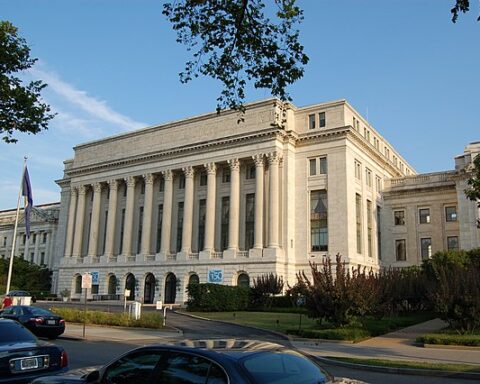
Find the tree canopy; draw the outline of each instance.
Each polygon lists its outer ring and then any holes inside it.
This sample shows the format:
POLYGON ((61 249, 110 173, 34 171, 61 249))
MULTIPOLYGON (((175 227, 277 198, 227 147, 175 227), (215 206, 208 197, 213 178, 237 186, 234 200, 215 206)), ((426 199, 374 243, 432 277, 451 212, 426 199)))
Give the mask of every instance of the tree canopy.
POLYGON ((226 108, 243 110, 243 102, 245 98, 245 85, 252 80, 255 88, 269 89, 272 95, 285 101, 291 100, 285 88, 303 76, 304 68, 309 59, 303 51, 303 47, 299 42, 299 32, 296 27, 303 19, 302 10, 295 4, 297 0, 272 0, 273 9, 266 9, 264 0, 180 0, 165 3, 163 11, 177 33, 177 41, 187 46, 188 50, 193 52, 193 57, 186 63, 184 71, 180 73, 180 80, 185 83, 200 75, 209 76, 220 81, 224 86, 217 100, 217 111, 226 108))
POLYGON ((8 143, 14 143, 18 140, 12 135, 16 132, 35 134, 48 128, 48 122, 55 116, 50 111, 50 106, 41 100, 41 91, 46 85, 40 80, 33 81, 26 83, 18 77, 20 73, 32 67, 37 60, 30 57, 30 49, 25 40, 19 36, 17 28, 7 21, 0 21, 0 131, 1 139, 8 143))
MULTIPOLYGON (((477 201, 478 208, 480 205, 480 154, 478 153, 473 161, 472 176, 467 180, 469 188, 465 190, 465 193, 468 198, 473 201, 477 201)), ((477 221, 477 227, 480 228, 480 218, 477 221)))
MULTIPOLYGON (((469 11, 470 9, 470 0, 456 0, 456 2, 454 6, 451 10, 452 16, 452 21, 455 23, 457 20, 460 12, 465 13, 469 11)), ((477 19, 477 21, 480 21, 480 15, 477 19)))

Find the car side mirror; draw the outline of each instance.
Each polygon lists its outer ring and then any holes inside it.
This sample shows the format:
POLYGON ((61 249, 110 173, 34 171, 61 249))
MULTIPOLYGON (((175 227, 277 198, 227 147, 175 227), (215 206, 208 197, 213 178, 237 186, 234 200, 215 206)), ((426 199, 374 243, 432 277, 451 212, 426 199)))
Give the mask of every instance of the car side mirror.
POLYGON ((100 377, 100 372, 97 370, 96 370, 89 373, 86 378, 86 383, 95 383, 99 381, 100 377))

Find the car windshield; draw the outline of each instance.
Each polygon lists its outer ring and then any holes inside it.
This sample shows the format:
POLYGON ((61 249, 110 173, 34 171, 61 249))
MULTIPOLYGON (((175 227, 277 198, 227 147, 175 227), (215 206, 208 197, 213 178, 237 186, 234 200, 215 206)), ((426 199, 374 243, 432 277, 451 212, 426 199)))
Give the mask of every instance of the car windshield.
POLYGON ((32 315, 37 316, 50 316, 54 315, 53 313, 47 310, 41 308, 35 307, 29 307, 29 310, 32 315))
POLYGON ((24 342, 35 342, 36 338, 33 334, 18 323, 13 321, 0 321, 0 344, 9 344, 17 342, 19 343, 24 342))
POLYGON ((325 373, 321 369, 321 368, 304 356, 293 351, 283 351, 279 352, 268 352, 260 353, 248 356, 240 362, 243 366, 253 378, 255 383, 262 384, 267 384, 271 383, 280 384, 314 384, 327 383, 329 379, 325 373))

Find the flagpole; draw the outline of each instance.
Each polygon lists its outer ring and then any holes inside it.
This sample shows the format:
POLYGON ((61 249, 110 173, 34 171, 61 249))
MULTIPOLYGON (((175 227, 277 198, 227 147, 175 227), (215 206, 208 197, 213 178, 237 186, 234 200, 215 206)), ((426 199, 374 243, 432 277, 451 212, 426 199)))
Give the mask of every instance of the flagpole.
POLYGON ((10 260, 9 264, 8 279, 7 277, 6 295, 10 290, 10 286, 12 274, 13 264, 13 260, 15 252, 17 233, 18 223, 20 208, 20 202, 22 195, 24 175, 25 173, 27 158, 28 157, 24 156, 24 165, 21 180, 18 198, 17 205, 16 216, 14 228, 13 240, 10 260))

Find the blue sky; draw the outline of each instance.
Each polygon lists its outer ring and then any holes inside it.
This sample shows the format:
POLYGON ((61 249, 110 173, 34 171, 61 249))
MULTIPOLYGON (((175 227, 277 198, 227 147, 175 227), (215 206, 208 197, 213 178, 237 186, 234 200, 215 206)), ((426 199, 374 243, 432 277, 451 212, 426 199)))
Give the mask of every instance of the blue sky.
MULTIPOLYGON (((27 76, 43 79, 49 86, 44 93, 44 98, 58 114, 46 132, 38 135, 21 135, 17 145, 0 143, 0 158, 2 181, 0 185, 0 210, 16 207, 24 154, 27 155, 35 205, 60 200, 59 188, 53 181, 62 178, 64 160, 73 157, 73 147, 78 144, 146 126, 158 124, 215 110, 219 86, 214 80, 202 78, 186 85, 179 83, 178 76, 188 56, 184 47, 175 43, 175 35, 161 13, 163 1, 143 0, 0 0, 0 19, 11 21, 28 42, 38 63, 27 76)), ((310 58, 304 77, 289 89, 295 105, 302 106, 337 99, 347 99, 406 159, 419 173, 454 169, 454 155, 461 154, 468 143, 480 140, 480 49, 480 23, 475 21, 480 9, 474 0, 470 14, 460 16, 457 24, 450 23, 450 10, 455 0, 299 0, 305 11, 305 19, 301 27, 301 39, 310 58)), ((269 93, 262 90, 248 90, 247 102, 270 97, 269 93)))

